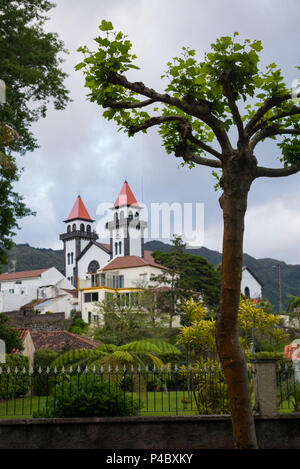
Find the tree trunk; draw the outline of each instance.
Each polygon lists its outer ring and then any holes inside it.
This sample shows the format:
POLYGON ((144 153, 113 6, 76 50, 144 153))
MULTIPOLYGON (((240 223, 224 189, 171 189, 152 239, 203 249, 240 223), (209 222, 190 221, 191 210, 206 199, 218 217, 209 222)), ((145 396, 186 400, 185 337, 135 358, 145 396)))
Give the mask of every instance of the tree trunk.
POLYGON ((223 211, 224 226, 223 243, 222 278, 220 304, 217 319, 216 335, 217 349, 222 364, 227 385, 230 404, 233 433, 235 447, 239 449, 252 449, 257 448, 254 420, 252 410, 251 398, 247 367, 244 355, 239 343, 238 334, 238 313, 240 297, 240 289, 242 273, 243 250, 244 219, 247 206, 247 197, 253 178, 251 168, 247 168, 246 161, 236 157, 233 164, 223 169, 223 194, 220 199, 220 204, 223 211))

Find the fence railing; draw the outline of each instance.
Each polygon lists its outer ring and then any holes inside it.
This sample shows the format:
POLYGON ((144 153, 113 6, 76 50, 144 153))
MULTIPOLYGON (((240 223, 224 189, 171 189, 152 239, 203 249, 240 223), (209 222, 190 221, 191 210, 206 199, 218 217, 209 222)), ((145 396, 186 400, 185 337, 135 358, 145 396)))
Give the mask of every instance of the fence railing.
MULTIPOLYGON (((162 368, 133 366, 125 367, 100 367, 84 368, 69 366, 43 369, 37 366, 30 370, 26 368, 19 369, 1 365, 0 371, 0 418, 30 418, 35 413, 47 408, 50 402, 56 395, 56 389, 62 389, 66 397, 75 393, 80 389, 84 389, 85 383, 94 383, 96 390, 97 384, 105 382, 112 387, 117 387, 123 397, 139 404, 139 415, 207 415, 212 414, 221 415, 230 413, 227 392, 227 388, 221 366, 215 361, 211 365, 199 364, 166 366, 162 368)), ((263 386, 270 395, 270 386, 277 402, 277 412, 289 412, 300 411, 300 372, 295 369, 295 363, 289 360, 281 360, 276 363, 276 380, 268 382, 269 377, 263 370, 260 375, 257 368, 253 375, 249 368, 249 377, 254 411, 261 413, 264 408, 255 401, 253 379, 260 385, 260 391, 257 395, 261 400, 263 386)))
POLYGON ((35 367, 30 370, 24 369, 0 369, 0 418, 30 418, 35 413, 47 408, 51 399, 56 399, 56 393, 59 388, 60 399, 66 399, 84 389, 88 385, 95 389, 99 383, 107 382, 109 386, 122 392, 122 396, 128 400, 139 404, 139 415, 174 415, 229 414, 229 407, 227 389, 222 370, 219 364, 215 363, 210 366, 203 365, 175 366, 162 367, 160 370, 155 367, 127 367, 119 368, 103 367, 83 368, 77 367, 47 368, 35 367))
POLYGON ((300 378, 298 369, 299 361, 284 360, 276 363, 277 390, 278 404, 278 408, 279 412, 300 412, 300 378))

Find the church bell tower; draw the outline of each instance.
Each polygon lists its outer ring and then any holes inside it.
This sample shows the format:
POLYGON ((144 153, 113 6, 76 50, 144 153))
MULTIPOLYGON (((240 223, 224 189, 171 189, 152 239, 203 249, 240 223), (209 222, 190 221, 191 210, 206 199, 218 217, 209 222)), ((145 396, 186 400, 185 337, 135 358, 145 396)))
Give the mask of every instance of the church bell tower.
POLYGON ((65 221, 66 225, 66 232, 60 235, 60 240, 62 240, 64 244, 64 275, 77 289, 78 273, 77 261, 80 254, 90 241, 98 239, 98 236, 93 229, 93 223, 94 221, 90 216, 79 194, 68 217, 65 221))
POLYGON ((111 254, 112 258, 123 256, 133 256, 144 257, 144 230, 148 224, 140 219, 140 214, 142 209, 139 205, 127 181, 125 181, 112 209, 113 215, 113 220, 106 225, 110 232, 110 240, 111 254))

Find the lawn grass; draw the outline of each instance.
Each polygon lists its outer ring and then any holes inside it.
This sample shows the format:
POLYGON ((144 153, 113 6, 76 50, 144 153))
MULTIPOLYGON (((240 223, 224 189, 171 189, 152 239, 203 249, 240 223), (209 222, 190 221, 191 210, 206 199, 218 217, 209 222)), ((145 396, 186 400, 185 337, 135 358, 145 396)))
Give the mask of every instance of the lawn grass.
MULTIPOLYGON (((136 393, 132 393, 132 399, 136 399, 142 401, 143 405, 141 412, 141 416, 156 416, 179 415, 197 415, 198 413, 196 404, 191 392, 185 391, 168 391, 166 394, 163 390, 154 392, 140 393, 138 396, 136 393)), ((28 396, 8 401, 0 401, 0 419, 17 418, 21 419, 32 418, 33 412, 41 409, 46 406, 49 398, 42 396, 28 396)))

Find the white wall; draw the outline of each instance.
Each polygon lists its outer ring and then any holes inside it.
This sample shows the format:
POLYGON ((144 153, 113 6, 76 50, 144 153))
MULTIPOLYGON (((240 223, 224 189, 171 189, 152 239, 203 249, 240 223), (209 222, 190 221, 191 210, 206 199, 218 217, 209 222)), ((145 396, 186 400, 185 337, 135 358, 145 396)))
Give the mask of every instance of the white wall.
POLYGON ((56 313, 65 313, 65 319, 70 318, 72 309, 78 310, 78 300, 71 295, 66 294, 66 295, 51 299, 46 300, 35 308, 40 311, 42 315, 47 312, 56 313))
POLYGON ((22 306, 28 303, 37 298, 37 288, 33 286, 29 287, 28 285, 26 294, 17 294, 9 293, 8 291, 4 291, 0 292, 0 312, 7 312, 19 310, 22 306))
POLYGON ((94 260, 98 261, 100 268, 103 268, 110 260, 110 254, 94 244, 88 249, 88 250, 84 256, 78 261, 78 275, 79 279, 85 279, 88 269, 90 262, 94 260))
POLYGON ((247 269, 244 269, 242 273, 241 290, 242 294, 245 294, 245 288, 248 287, 250 291, 250 297, 253 298, 258 298, 262 296, 262 287, 247 269))

